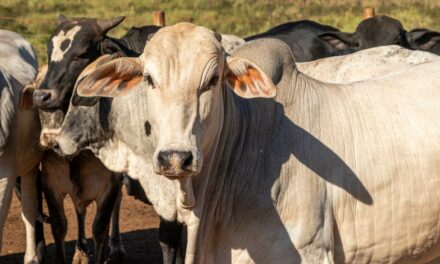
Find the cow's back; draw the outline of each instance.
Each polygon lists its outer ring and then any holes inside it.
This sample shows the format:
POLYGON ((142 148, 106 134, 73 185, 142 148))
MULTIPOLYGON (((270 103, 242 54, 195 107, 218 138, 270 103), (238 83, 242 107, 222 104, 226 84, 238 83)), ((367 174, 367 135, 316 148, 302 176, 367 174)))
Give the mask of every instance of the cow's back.
POLYGON ((409 50, 396 45, 383 46, 360 51, 350 55, 339 56, 321 59, 314 61, 297 64, 298 69, 305 74, 318 80, 333 83, 344 83, 365 80, 374 77, 384 75, 397 70, 401 70, 421 63, 439 59, 440 57, 434 54, 426 52, 409 50))
POLYGON ((5 30, 0 30, 0 55, 2 59, 0 61, 0 65, 1 69, 18 81, 23 85, 25 85, 33 81, 35 77, 37 72, 38 64, 35 54, 32 47, 29 42, 17 33, 5 30))

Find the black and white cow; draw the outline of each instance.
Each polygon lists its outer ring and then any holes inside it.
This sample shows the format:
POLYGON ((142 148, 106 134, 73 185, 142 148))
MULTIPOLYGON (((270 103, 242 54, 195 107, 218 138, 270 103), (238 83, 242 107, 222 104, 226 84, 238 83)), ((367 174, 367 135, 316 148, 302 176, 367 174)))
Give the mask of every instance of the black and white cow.
POLYGON ((342 51, 347 50, 351 50, 355 51, 375 47, 389 45, 399 45, 406 48, 411 48, 406 38, 406 32, 401 23, 401 22, 396 19, 383 15, 379 15, 364 20, 359 24, 354 33, 340 32, 328 32, 320 34, 319 38, 327 42, 336 49, 342 51))
MULTIPOLYGON (((60 16, 59 24, 48 43, 48 54, 49 62, 47 73, 38 90, 34 92, 33 99, 34 105, 40 108, 40 114, 45 117, 42 122, 43 128, 41 138, 49 142, 48 146, 57 129, 52 126, 49 130, 45 130, 45 120, 58 119, 57 125, 61 125, 71 97, 73 88, 77 78, 83 69, 101 55, 117 53, 126 56, 138 56, 142 52, 149 35, 160 28, 156 26, 148 26, 130 29, 125 36, 119 39, 112 38, 106 35, 107 32, 121 23, 125 17, 120 17, 108 20, 103 20, 87 18, 68 18, 60 16)), ((176 259, 177 246, 179 245, 180 237, 174 238, 174 232, 170 233, 167 229, 180 230, 180 225, 162 221, 159 234, 165 263, 173 263, 176 259)), ((124 183, 128 183, 128 192, 142 201, 147 202, 146 196, 138 181, 125 177, 124 183)), ((82 159, 83 163, 79 162, 76 166, 87 166, 86 160, 82 159)), ((88 157, 95 162, 100 162, 94 157, 88 157)))
POLYGON ((81 72, 87 65, 103 54, 110 54, 116 52, 120 52, 127 56, 138 56, 142 51, 149 34, 157 31, 160 28, 156 26, 148 26, 130 29, 126 35, 119 39, 112 38, 106 35, 108 31, 112 29, 121 23, 125 17, 119 17, 108 20, 103 20, 87 18, 67 18, 61 14, 58 26, 48 42, 47 49, 49 62, 47 75, 43 81, 39 91, 35 91, 33 100, 35 105, 41 109, 54 109, 66 107, 68 104, 74 83, 81 72))
POLYGON ((263 33, 258 34, 244 38, 247 42, 258 39, 265 38, 274 38, 279 39, 286 43, 291 49, 295 57, 295 60, 299 62, 304 62, 318 59, 328 57, 350 53, 350 49, 342 50, 334 47, 326 41, 319 38, 318 36, 327 32, 335 32, 336 34, 341 33, 338 29, 333 27, 308 20, 301 20, 299 21, 291 22, 279 25, 263 33))

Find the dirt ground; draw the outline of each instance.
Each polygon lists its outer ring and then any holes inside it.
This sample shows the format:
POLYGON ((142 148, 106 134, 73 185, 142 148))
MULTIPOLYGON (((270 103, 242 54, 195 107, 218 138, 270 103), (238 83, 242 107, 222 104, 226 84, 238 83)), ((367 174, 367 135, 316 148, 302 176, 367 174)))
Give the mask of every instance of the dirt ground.
MULTIPOLYGON (((158 241, 158 232, 159 218, 151 207, 127 195, 124 188, 124 195, 121 208, 121 213, 120 226, 124 245, 126 252, 124 263, 161 263, 162 257, 160 247, 158 241)), ((14 195, 7 221, 4 228, 3 241, 3 246, 0 258, 0 264, 23 263, 24 252, 25 248, 25 232, 24 225, 21 219, 21 210, 20 203, 14 195)), ((69 197, 65 199, 66 214, 68 221, 68 233, 66 239, 66 251, 67 257, 70 263, 74 253, 77 227, 74 210, 69 197)), ((54 241, 52 237, 49 224, 45 224, 44 229, 47 249, 46 252, 45 263, 55 263, 55 248, 54 241)), ((86 235, 88 239, 89 249, 93 249, 93 243, 91 239, 91 228, 96 208, 93 203, 88 210, 86 221, 86 235)), ((47 207, 43 210, 47 215, 47 207)))

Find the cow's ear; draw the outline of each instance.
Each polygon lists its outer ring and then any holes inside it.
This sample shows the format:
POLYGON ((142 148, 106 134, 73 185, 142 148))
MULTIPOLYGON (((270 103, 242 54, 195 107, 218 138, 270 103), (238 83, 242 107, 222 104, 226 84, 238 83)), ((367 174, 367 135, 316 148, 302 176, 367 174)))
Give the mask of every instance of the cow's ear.
POLYGON ((319 36, 320 39, 328 43, 336 49, 339 50, 344 50, 348 49, 352 46, 353 40, 353 33, 339 32, 327 32, 320 35, 319 36))
POLYGON ((32 83, 28 85, 23 89, 22 97, 21 95, 20 100, 19 106, 20 110, 28 110, 32 108, 33 106, 33 94, 35 90, 35 85, 36 84, 32 83))
POLYGON ((98 67, 103 64, 108 62, 112 60, 120 57, 118 53, 113 53, 115 54, 105 54, 101 56, 97 59, 91 63, 82 71, 77 79, 77 83, 78 83, 84 78, 90 74, 98 67))
POLYGON ((271 98, 276 95, 276 88, 271 79, 254 63, 246 59, 238 57, 227 57, 227 65, 226 80, 234 92, 241 97, 246 98, 258 98, 256 97, 271 98))
POLYGON ((431 48, 440 43, 440 33, 435 31, 425 30, 414 30, 406 34, 408 40, 412 47, 420 50, 429 51, 431 48))
POLYGON ((113 54, 118 53, 124 56, 128 56, 127 55, 122 49, 120 45, 115 41, 111 39, 107 38, 105 38, 100 44, 101 54, 113 54))
POLYGON ((65 15, 61 14, 60 14, 58 18, 58 24, 60 24, 64 22, 68 21, 68 19, 65 15))
POLYGON ((97 20, 97 24, 104 34, 106 33, 110 30, 119 25, 125 18, 125 16, 121 16, 119 17, 118 17, 106 20, 97 20))
POLYGON ((76 84, 76 88, 78 96, 89 97, 97 96, 102 97, 115 97, 125 95, 139 84, 143 78, 143 72, 141 63, 139 58, 134 58, 124 57, 109 61, 100 65, 94 69, 87 72, 80 78, 76 84))

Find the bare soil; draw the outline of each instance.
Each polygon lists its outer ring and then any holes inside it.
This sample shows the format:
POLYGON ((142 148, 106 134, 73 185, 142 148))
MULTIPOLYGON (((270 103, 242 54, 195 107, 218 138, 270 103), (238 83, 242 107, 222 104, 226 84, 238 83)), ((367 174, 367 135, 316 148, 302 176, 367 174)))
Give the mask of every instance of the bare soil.
MULTIPOLYGON (((120 227, 125 250, 126 254, 124 258, 124 263, 161 263, 162 256, 158 240, 158 234, 159 218, 151 206, 146 205, 139 201, 127 195, 124 188, 124 194, 121 209, 120 227)), ((24 252, 25 248, 25 232, 24 225, 21 219, 21 207, 19 202, 14 193, 14 195, 7 221, 4 228, 3 241, 3 247, 0 256, 0 264, 23 263, 24 252)), ((71 261, 74 253, 77 233, 77 226, 75 214, 70 198, 65 198, 65 209, 68 222, 68 233, 66 239, 66 252, 69 263, 71 261)), ((45 224, 44 229, 46 244, 46 252, 45 263, 55 263, 55 245, 52 236, 49 224, 45 224)), ((93 250, 93 243, 91 239, 91 228, 96 208, 93 203, 88 209, 86 221, 86 235, 89 243, 89 250, 93 250)), ((47 207, 43 210, 47 215, 47 207)))

